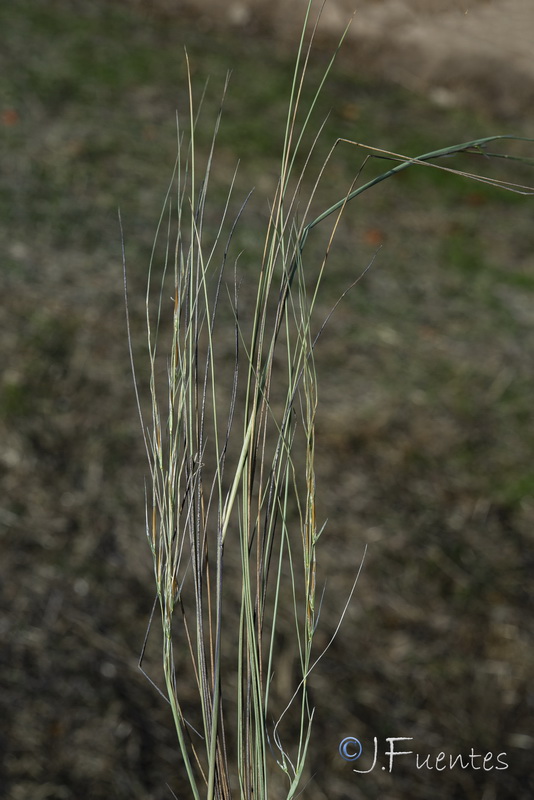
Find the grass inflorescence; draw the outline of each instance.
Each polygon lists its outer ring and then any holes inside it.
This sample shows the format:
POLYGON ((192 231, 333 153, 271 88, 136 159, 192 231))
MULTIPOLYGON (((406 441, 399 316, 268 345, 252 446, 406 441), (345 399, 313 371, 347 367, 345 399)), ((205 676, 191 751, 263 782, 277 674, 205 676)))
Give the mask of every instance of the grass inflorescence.
POLYGON ((489 144, 508 137, 487 137, 409 157, 339 138, 321 167, 309 198, 301 201, 302 172, 309 169, 320 128, 303 160, 301 152, 317 100, 333 62, 332 58, 307 108, 300 108, 313 34, 306 40, 311 7, 310 2, 299 45, 290 96, 277 189, 271 204, 261 262, 246 277, 254 282, 252 304, 242 309, 238 271, 240 255, 233 252, 235 228, 246 223, 247 199, 235 205, 232 182, 216 228, 204 224, 222 109, 217 116, 207 156, 195 143, 199 119, 187 57, 189 109, 185 125, 178 118, 178 157, 157 233, 165 236, 163 266, 157 278, 156 246, 150 268, 146 304, 150 374, 151 421, 142 423, 150 466, 146 530, 151 551, 162 630, 164 688, 160 690, 169 702, 190 790, 195 800, 231 797, 265 800, 272 794, 272 766, 277 765, 286 776, 285 798, 294 797, 302 786, 314 712, 308 690, 309 676, 324 652, 313 649, 323 595, 319 591, 317 546, 323 529, 316 508, 315 428, 318 397, 314 350, 325 321, 317 324, 315 308, 337 226, 349 203, 373 187, 415 165, 442 170, 521 194, 533 194, 529 187, 456 169, 441 162, 460 153, 482 158, 509 156, 488 152, 489 144), (366 147, 362 166, 346 193, 320 214, 312 213, 321 180, 339 147, 366 147), (291 617, 296 673, 276 697, 279 617, 291 617), (307 240, 313 229, 330 219, 332 225, 319 269, 308 269, 305 259, 307 240), (197 709, 184 708, 176 666, 176 647, 189 651, 190 683, 196 688, 197 709), (370 159, 394 163, 370 179, 362 180, 370 159), (239 607, 233 605, 238 585, 239 607))

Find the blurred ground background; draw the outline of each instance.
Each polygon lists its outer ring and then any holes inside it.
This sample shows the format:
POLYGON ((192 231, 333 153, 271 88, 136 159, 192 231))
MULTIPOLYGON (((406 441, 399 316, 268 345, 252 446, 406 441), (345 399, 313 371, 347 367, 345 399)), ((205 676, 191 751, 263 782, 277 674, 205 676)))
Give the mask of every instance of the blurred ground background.
MULTIPOLYGON (((175 158, 175 109, 186 110, 183 46, 187 46, 198 96, 209 75, 199 142, 208 141, 227 69, 233 70, 218 147, 212 195, 214 221, 236 162, 241 159, 235 203, 256 187, 237 240, 244 285, 254 271, 276 177, 292 63, 289 15, 283 37, 274 20, 243 4, 229 4, 230 20, 211 8, 147 2, 20 2, 0 6, 1 252, 1 338, 0 434, 1 504, 0 795, 10 799, 159 798, 187 797, 168 710, 136 668, 152 600, 150 556, 144 539, 144 457, 130 378, 122 296, 121 247, 116 208, 121 207, 130 280, 133 334, 142 367, 142 307, 146 272, 157 220, 175 158)), ((534 277, 532 201, 424 169, 377 188, 348 212, 331 259, 318 319, 382 246, 373 268, 340 305, 317 349, 322 404, 318 437, 321 512, 330 521, 322 542, 322 578, 327 580, 320 641, 328 641, 367 542, 369 556, 341 634, 317 670, 313 684, 316 713, 306 798, 348 798, 505 800, 532 797, 532 669, 533 391, 534 277), (355 775, 336 753, 340 739, 350 734, 370 743, 373 737, 408 736, 416 753, 507 752, 509 770, 429 770, 405 763, 394 770, 355 775)), ((317 125, 329 114, 317 159, 339 135, 410 155, 494 132, 532 134, 531 87, 521 48, 533 38, 526 3, 481 2, 468 4, 368 3, 369 39, 350 39, 319 105, 317 125), (425 59, 410 37, 430 23, 430 10, 456 26, 494 18, 492 54, 458 53, 455 43, 467 40, 439 21, 425 59), (449 67, 436 73, 437 55, 444 54, 449 67)), ((324 204, 344 193, 362 161, 362 153, 349 146, 338 148, 323 189, 324 204)), ((464 161, 459 165, 533 183, 524 167, 464 161)), ((312 87, 330 56, 328 30, 322 32, 309 74, 312 87)), ((157 642, 149 650, 147 663, 157 677, 157 642)))
MULTIPOLYGON (((533 100, 534 63, 531 57, 534 20, 534 8, 530 0, 378 0, 329 0, 323 11, 320 29, 326 36, 339 36, 355 11, 345 46, 350 53, 353 68, 378 75, 412 90, 427 92, 437 102, 445 105, 489 103, 503 113, 517 112, 533 100)), ((299 30, 307 0, 295 0, 290 4, 280 0, 186 0, 183 6, 195 10, 205 25, 221 24, 240 29, 268 32, 279 41, 291 41, 299 30)), ((172 14, 175 0, 154 0, 158 8, 172 14)))

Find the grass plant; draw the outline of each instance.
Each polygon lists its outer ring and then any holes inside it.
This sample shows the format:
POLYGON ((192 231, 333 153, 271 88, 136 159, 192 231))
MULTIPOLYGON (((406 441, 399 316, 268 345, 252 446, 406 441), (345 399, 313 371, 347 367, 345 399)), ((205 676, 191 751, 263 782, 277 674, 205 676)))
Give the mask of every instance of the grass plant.
MULTIPOLYGON (((333 62, 329 64, 308 108, 300 105, 315 28, 307 39, 312 6, 310 1, 299 45, 290 96, 277 189, 270 207, 262 259, 256 271, 253 308, 242 308, 238 273, 239 255, 232 255, 233 234, 247 211, 246 199, 234 214, 233 181, 216 230, 204 226, 221 112, 215 122, 211 145, 204 159, 196 144, 198 119, 188 65, 189 109, 185 130, 178 119, 178 157, 157 234, 166 234, 164 264, 157 278, 157 246, 150 266, 146 302, 152 419, 146 424, 139 405, 150 468, 146 529, 153 560, 163 647, 164 698, 169 702, 190 792, 194 800, 223 800, 236 795, 245 800, 261 800, 282 795, 271 766, 276 764, 287 778, 283 796, 289 800, 302 789, 314 712, 309 693, 309 678, 323 651, 313 648, 322 599, 318 569, 318 545, 323 530, 316 507, 315 432, 318 390, 313 351, 326 321, 317 323, 315 307, 338 223, 350 203, 377 184, 413 166, 444 170, 521 194, 532 194, 531 188, 445 166, 440 161, 462 153, 477 157, 512 158, 487 151, 491 143, 512 137, 488 136, 426 153, 414 158, 369 147, 354 182, 338 201, 318 215, 311 212, 323 176, 339 146, 365 146, 339 139, 320 168, 311 196, 301 201, 302 174, 309 169, 321 126, 299 168, 316 101, 333 62), (274 697, 278 650, 278 627, 281 616, 291 616, 296 670, 284 697, 274 697), (196 686, 197 708, 185 707, 179 690, 183 679, 176 671, 176 648, 189 650, 190 680, 196 686), (330 220, 331 228, 319 268, 310 268, 304 259, 310 231, 330 220), (361 179, 370 160, 379 158, 394 164, 367 181, 361 179), (234 610, 226 586, 239 584, 240 606, 234 610), (218 330, 233 327, 233 353, 218 330), (233 664, 223 653, 232 652, 233 664)), ((364 547, 359 564, 355 563, 356 580, 338 619, 340 625, 363 563, 364 547)))

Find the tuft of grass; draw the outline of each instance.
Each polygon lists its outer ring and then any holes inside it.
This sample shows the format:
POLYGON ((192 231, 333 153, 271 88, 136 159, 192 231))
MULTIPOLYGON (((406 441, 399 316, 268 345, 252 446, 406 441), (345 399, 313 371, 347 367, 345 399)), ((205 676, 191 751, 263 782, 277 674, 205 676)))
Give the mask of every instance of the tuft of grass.
MULTIPOLYGON (((489 145, 513 136, 488 136, 411 157, 338 138, 322 164, 309 198, 301 198, 303 175, 310 168, 321 127, 303 158, 303 145, 318 98, 333 63, 333 57, 306 108, 300 103, 315 31, 306 39, 312 8, 309 2, 293 75, 277 188, 270 207, 262 258, 255 273, 247 269, 247 280, 255 280, 253 308, 241 308, 238 274, 239 255, 232 253, 233 235, 247 209, 246 199, 233 215, 233 180, 215 230, 206 226, 205 215, 222 111, 218 114, 206 156, 197 145, 199 118, 194 102, 191 72, 187 61, 189 111, 185 129, 178 119, 178 156, 157 233, 165 237, 163 263, 158 277, 156 244, 150 266, 146 299, 151 417, 147 425, 138 400, 150 470, 150 484, 147 494, 146 532, 153 559, 157 607, 161 620, 164 687, 157 687, 170 706, 191 796, 196 800, 232 797, 263 800, 283 792, 272 773, 275 762, 287 779, 282 796, 292 799, 303 785, 314 712, 309 693, 309 676, 325 651, 314 651, 322 597, 318 592, 318 545, 323 530, 316 509, 315 431, 318 391, 313 350, 328 319, 317 325, 315 309, 336 231, 347 206, 366 191, 416 165, 519 194, 534 194, 533 188, 443 165, 442 160, 462 154, 475 158, 509 159, 509 154, 488 152, 489 145), (349 191, 319 214, 314 210, 319 187, 339 147, 362 147, 366 153, 349 191), (290 618, 297 671, 276 696, 280 618, 290 618), (319 268, 310 268, 304 259, 310 233, 328 220, 332 224, 319 268), (184 707, 176 665, 177 648, 189 652, 189 681, 196 687, 197 707, 184 707), (226 586, 239 584, 239 608, 232 608, 226 586), (388 168, 362 180, 370 165, 388 161, 388 168), (233 326, 233 352, 218 331, 233 326)), ((333 637, 337 634, 363 564, 363 556, 333 637)))

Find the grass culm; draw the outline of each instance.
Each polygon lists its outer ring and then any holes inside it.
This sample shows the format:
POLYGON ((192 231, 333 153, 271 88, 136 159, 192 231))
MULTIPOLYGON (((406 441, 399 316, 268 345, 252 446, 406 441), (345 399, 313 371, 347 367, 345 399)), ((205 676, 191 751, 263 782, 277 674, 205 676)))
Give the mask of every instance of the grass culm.
MULTIPOLYGON (((445 167, 440 160, 461 153, 488 158, 490 143, 506 137, 487 137, 412 157, 367 148, 359 175, 339 200, 319 215, 312 214, 322 176, 338 146, 362 146, 339 139, 330 152, 305 203, 301 189, 321 127, 304 159, 301 155, 317 98, 334 60, 330 62, 307 109, 301 101, 313 39, 310 2, 297 52, 276 192, 271 202, 261 261, 245 275, 254 284, 243 290, 238 275, 239 255, 232 251, 237 226, 246 225, 247 200, 234 206, 233 180, 216 225, 207 224, 210 180, 221 116, 216 119, 210 147, 202 159, 196 142, 198 119, 188 67, 189 109, 185 126, 178 120, 178 157, 157 234, 166 238, 162 267, 158 266, 155 246, 146 295, 151 419, 142 421, 150 469, 145 529, 153 558, 157 608, 161 619, 164 687, 159 689, 169 703, 191 798, 198 800, 293 798, 303 787, 314 712, 307 683, 324 650, 313 647, 323 599, 317 546, 324 529, 316 508, 315 427, 318 397, 314 350, 326 320, 316 320, 316 304, 339 219, 354 199, 385 179, 415 165, 451 171, 519 193, 532 193, 531 189, 445 167), (320 264, 311 270, 304 261, 310 231, 329 220, 331 228, 320 264), (284 686, 277 679, 281 622, 290 633, 296 668, 284 686), (386 171, 361 181, 369 161, 391 161, 386 171), (179 675, 176 666, 178 649, 182 665, 179 675)), ((355 581, 339 614, 339 626, 356 587, 365 552, 363 545, 355 565, 355 581)))

